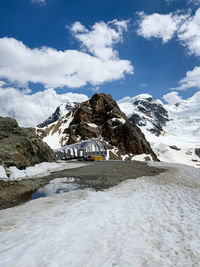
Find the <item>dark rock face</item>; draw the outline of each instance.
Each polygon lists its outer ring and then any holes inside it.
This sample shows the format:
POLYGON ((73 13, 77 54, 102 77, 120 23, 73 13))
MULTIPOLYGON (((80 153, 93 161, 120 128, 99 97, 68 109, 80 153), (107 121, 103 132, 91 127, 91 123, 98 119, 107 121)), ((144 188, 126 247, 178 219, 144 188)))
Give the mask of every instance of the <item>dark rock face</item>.
POLYGON ((167 121, 169 121, 168 113, 162 105, 156 101, 153 97, 148 97, 150 98, 140 99, 138 100, 133 103, 136 108, 137 112, 133 114, 130 118, 131 119, 139 126, 146 126, 147 122, 150 121, 152 125, 152 127, 149 131, 158 136, 160 135, 163 130, 163 126, 165 126, 167 121))
POLYGON ((196 148, 195 150, 195 154, 200 158, 200 148, 196 148))
POLYGON ((54 123, 55 122, 61 118, 62 116, 61 108, 64 109, 66 115, 69 111, 70 111, 79 106, 79 104, 77 103, 66 103, 63 105, 58 106, 54 113, 46 120, 43 122, 37 125, 37 127, 42 128, 49 125, 50 124, 54 123))
POLYGON ((35 133, 35 130, 32 128, 23 128, 19 127, 17 121, 11 118, 7 117, 0 117, 0 163, 7 167, 11 166, 15 166, 20 169, 45 161, 54 161, 55 157, 53 152, 47 144, 42 141, 35 133))
MULTIPOLYGON (((136 126, 134 122, 127 118, 124 113, 122 113, 117 104, 110 95, 100 93, 96 94, 89 100, 80 104, 81 105, 75 108, 72 115, 73 119, 68 127, 64 131, 63 133, 66 137, 66 141, 63 145, 71 144, 83 140, 87 140, 93 138, 98 138, 104 141, 107 146, 117 147, 119 151, 119 154, 124 154, 131 153, 134 155, 145 153, 147 154, 151 154, 154 160, 158 160, 156 156, 149 145, 140 129, 136 126)), ((59 121, 58 121, 54 128, 58 127, 59 121)))

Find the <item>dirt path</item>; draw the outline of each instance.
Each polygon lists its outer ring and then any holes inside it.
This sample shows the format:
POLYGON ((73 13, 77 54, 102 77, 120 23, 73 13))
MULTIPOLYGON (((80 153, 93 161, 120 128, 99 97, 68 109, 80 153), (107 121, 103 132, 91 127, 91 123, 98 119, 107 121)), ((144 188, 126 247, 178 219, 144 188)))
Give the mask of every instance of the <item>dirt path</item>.
POLYGON ((106 161, 108 162, 94 162, 84 167, 73 169, 69 169, 53 173, 48 176, 40 178, 29 179, 17 181, 11 181, 7 182, 3 181, 0 181, 0 209, 3 209, 17 205, 26 201, 30 199, 33 193, 43 186, 49 183, 50 180, 57 178, 71 177, 75 178, 75 182, 83 186, 91 187, 97 190, 102 190, 114 186, 123 181, 129 179, 134 179, 138 177, 145 176, 153 176, 165 170, 153 167, 149 167, 146 163, 140 162, 106 161))

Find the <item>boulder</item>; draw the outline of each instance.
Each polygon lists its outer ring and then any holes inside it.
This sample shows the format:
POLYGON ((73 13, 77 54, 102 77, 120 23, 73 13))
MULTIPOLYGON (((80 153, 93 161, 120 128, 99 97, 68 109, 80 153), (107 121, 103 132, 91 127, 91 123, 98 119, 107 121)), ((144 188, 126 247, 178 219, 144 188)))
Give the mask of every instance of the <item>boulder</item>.
POLYGON ((15 166, 20 169, 23 169, 29 166, 46 161, 51 162, 55 160, 54 154, 50 147, 44 142, 42 140, 35 132, 34 128, 23 128, 19 127, 16 120, 8 117, 0 117, 0 159, 1 165, 5 165, 6 167, 15 166))

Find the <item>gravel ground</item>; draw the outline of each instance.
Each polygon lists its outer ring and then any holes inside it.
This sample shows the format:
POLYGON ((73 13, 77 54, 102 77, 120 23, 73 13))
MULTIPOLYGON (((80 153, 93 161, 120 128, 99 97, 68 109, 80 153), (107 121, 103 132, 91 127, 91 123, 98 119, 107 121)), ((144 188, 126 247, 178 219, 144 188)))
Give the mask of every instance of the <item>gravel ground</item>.
POLYGON ((7 182, 3 181, 0 181, 0 209, 4 209, 10 207, 23 203, 31 198, 32 194, 38 190, 41 187, 49 183, 50 180, 57 178, 71 177, 78 178, 74 181, 82 186, 94 188, 96 190, 102 190, 116 185, 125 180, 130 179, 134 179, 138 177, 145 176, 151 176, 156 175, 165 170, 154 167, 149 167, 146 163, 140 162, 106 161, 102 162, 96 162, 90 163, 87 166, 75 169, 69 169, 57 172, 55 172, 48 176, 40 178, 29 179, 17 181, 11 181, 7 182))

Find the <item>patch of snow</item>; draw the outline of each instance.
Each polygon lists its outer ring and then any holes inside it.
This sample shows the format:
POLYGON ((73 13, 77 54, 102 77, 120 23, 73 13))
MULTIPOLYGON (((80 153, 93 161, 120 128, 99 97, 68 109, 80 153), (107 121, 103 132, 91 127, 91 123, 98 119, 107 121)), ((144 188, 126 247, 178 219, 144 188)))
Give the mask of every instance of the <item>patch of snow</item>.
POLYGON ((112 121, 116 121, 116 120, 121 122, 122 124, 126 123, 126 120, 122 118, 112 118, 112 121))
POLYGON ((5 170, 3 166, 0 166, 0 180, 4 180, 5 179, 6 181, 7 177, 5 170))
POLYGON ((56 149, 61 147, 63 146, 62 141, 64 138, 66 142, 68 137, 63 133, 65 129, 67 129, 72 121, 73 119, 73 113, 74 112, 70 111, 68 117, 62 117, 59 121, 55 123, 54 122, 54 126, 48 135, 47 136, 43 138, 43 141, 47 143, 52 149, 56 149), (61 123, 61 127, 56 131, 54 131, 54 127, 56 127, 56 125, 57 123, 61 123))
POLYGON ((182 141, 180 135, 176 137, 172 138, 174 137, 171 135, 162 135, 158 137, 143 129, 143 133, 144 133, 147 140, 150 144, 153 150, 161 161, 167 162, 170 163, 177 163, 189 165, 196 167, 199 167, 200 162, 200 158, 195 154, 195 148, 199 147, 199 144, 195 142, 183 140, 182 141), (169 148, 174 145, 181 149, 179 151, 169 148))
POLYGON ((52 135, 53 130, 51 130, 51 132, 47 136, 43 138, 43 141, 46 143, 53 149, 59 148, 61 146, 60 143, 60 135, 58 131, 57 131, 53 134, 52 135))
POLYGON ((1 178, 1 176, 0 175, 0 179, 9 180, 7 181, 14 180, 19 180, 29 178, 36 178, 41 177, 45 175, 49 175, 51 172, 56 171, 60 171, 66 169, 70 169, 82 167, 88 165, 84 163, 77 163, 55 162, 51 163, 47 162, 42 162, 44 163, 37 164, 34 166, 28 167, 24 170, 20 170, 15 167, 16 166, 9 167, 10 176, 1 178))
POLYGON ((70 267, 85 266, 97 267, 102 266, 133 267, 142 266, 199 266, 200 258, 200 232, 199 227, 200 215, 199 211, 200 201, 200 170, 188 166, 157 163, 150 163, 155 166, 166 167, 167 171, 152 177, 148 176, 126 181, 108 190, 95 192, 88 189, 73 191, 31 201, 19 206, 0 211, 0 224, 1 228, 0 237, 0 261, 2 266, 66 266, 70 267))
POLYGON ((125 155, 121 155, 121 157, 123 161, 126 160, 127 157, 128 159, 129 155, 127 154, 125 155))
POLYGON ((152 156, 149 154, 143 154, 145 153, 142 154, 133 156, 132 159, 132 160, 139 161, 147 161, 147 159, 146 159, 148 156, 149 161, 153 161, 152 156))
POLYGON ((95 124, 93 123, 88 123, 87 122, 88 126, 95 128, 99 127, 95 124))

